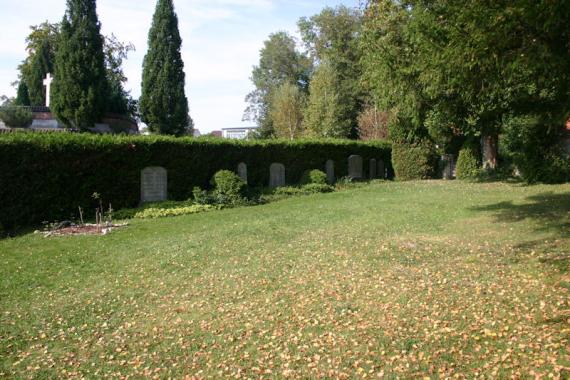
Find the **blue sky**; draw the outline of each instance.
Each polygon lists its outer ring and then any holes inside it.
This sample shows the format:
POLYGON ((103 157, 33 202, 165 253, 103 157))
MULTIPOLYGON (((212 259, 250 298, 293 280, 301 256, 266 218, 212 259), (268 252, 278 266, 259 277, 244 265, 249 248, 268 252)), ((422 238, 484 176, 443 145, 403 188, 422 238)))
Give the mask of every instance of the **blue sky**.
MULTIPOLYGON (((351 7, 357 7, 360 0, 174 0, 180 24, 180 32, 183 39, 183 54, 186 76, 186 92, 195 126, 203 133, 227 127, 235 127, 252 124, 240 122, 246 105, 244 101, 245 95, 253 89, 249 79, 253 65, 257 64, 262 43, 270 33, 281 30, 297 35, 296 21, 303 16, 310 16, 317 13, 326 6, 335 6, 342 4, 351 7)), ((17 66, 25 57, 25 39, 29 32, 29 26, 38 24, 44 21, 59 22, 65 11, 65 0, 0 0, 0 95, 15 96, 15 89, 9 84, 17 79, 17 66)), ((133 43, 137 50, 130 55, 124 67, 129 81, 127 87, 135 97, 140 96, 141 67, 147 44, 147 35, 155 5, 155 0, 98 0, 98 13, 104 34, 114 33, 120 41, 133 43)))

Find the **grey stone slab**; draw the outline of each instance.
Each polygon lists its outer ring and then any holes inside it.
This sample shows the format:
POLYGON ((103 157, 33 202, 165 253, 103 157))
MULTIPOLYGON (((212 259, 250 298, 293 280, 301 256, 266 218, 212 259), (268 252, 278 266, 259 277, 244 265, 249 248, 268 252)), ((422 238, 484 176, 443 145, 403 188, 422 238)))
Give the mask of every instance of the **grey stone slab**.
POLYGON ((249 183, 248 182, 247 165, 244 163, 242 162, 238 164, 237 169, 237 174, 245 183, 249 183))
POLYGON ((362 179, 363 177, 363 160, 361 156, 357 155, 351 155, 348 159, 348 175, 350 178, 357 179, 362 179))
POLYGON ((285 167, 283 164, 277 163, 273 163, 270 167, 270 178, 269 187, 272 188, 280 187, 285 186, 286 182, 285 173, 285 167))
POLYGON ((329 159, 329 160, 326 161, 325 169, 326 169, 327 180, 329 184, 333 184, 334 183, 336 179, 334 169, 334 161, 329 159))
POLYGON ((141 171, 141 203, 163 201, 167 200, 167 169, 160 167, 147 167, 141 171))

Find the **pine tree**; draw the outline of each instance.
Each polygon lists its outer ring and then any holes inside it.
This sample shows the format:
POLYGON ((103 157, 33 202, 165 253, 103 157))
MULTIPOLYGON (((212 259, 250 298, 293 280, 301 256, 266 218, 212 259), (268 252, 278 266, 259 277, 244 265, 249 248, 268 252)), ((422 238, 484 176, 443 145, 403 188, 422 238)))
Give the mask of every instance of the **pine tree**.
POLYGON ((30 100, 29 95, 28 88, 25 82, 21 81, 20 82, 17 89, 17 96, 14 102, 15 105, 20 106, 30 106, 30 100))
POLYGON ((27 81, 29 92, 30 101, 33 106, 44 106, 46 101, 46 91, 43 83, 44 79, 48 73, 53 73, 53 62, 52 49, 50 49, 49 42, 48 40, 44 40, 40 46, 39 50, 35 54, 32 59, 28 76, 27 81))
POLYGON ((95 0, 68 0, 66 13, 61 24, 61 29, 55 64, 55 77, 53 87, 51 108, 56 117, 66 125, 83 130, 89 129, 102 118, 105 112, 108 99, 108 86, 104 61, 103 38, 100 33, 100 24, 97 17, 95 0))
POLYGON ((309 136, 316 137, 322 137, 345 138, 349 137, 351 132, 351 126, 350 122, 342 118, 341 106, 339 98, 338 87, 337 73, 329 63, 323 62, 317 69, 311 81, 309 90, 310 92, 308 104, 305 113, 305 121, 304 126, 309 136))
POLYGON ((142 119, 148 126, 151 132, 163 134, 178 135, 191 132, 192 126, 192 121, 189 116, 188 103, 185 93, 185 81, 184 66, 180 51, 182 42, 178 28, 178 21, 172 0, 158 0, 148 38, 148 50, 143 62, 142 93, 140 100, 140 108, 142 119))

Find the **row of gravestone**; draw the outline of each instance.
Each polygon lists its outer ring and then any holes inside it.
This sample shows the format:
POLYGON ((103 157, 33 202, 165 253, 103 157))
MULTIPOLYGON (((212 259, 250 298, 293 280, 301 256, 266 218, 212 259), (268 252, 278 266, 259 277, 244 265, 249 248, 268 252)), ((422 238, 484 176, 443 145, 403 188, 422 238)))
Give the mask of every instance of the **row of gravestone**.
MULTIPOLYGON (((167 188, 167 169, 160 167, 147 167, 141 171, 141 203, 162 201, 167 200, 168 191, 167 188)), ((282 163, 274 163, 270 165, 270 171, 269 188, 281 187, 286 185, 285 167, 282 163)), ((353 155, 348 158, 348 177, 355 179, 364 179, 362 156, 357 155, 353 155)), ((370 159, 368 179, 386 178, 386 168, 383 160, 370 159)), ((328 183, 334 183, 336 179, 333 160, 327 160, 325 167, 328 183)), ((237 169, 237 174, 244 182, 248 183, 247 165, 243 162, 238 164, 237 169)))

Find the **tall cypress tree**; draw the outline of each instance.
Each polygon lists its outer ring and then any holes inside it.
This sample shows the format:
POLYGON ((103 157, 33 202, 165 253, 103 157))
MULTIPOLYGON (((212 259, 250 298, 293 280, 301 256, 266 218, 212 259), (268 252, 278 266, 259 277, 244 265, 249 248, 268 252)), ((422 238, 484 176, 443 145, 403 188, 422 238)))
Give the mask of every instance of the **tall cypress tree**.
POLYGON ((142 93, 140 100, 140 108, 142 119, 153 133, 180 135, 191 131, 192 121, 188 114, 188 102, 184 92, 185 81, 184 66, 180 51, 182 42, 178 28, 178 20, 173 7, 173 0, 158 0, 152 24, 148 38, 148 50, 143 62, 142 93))
POLYGON ((100 31, 100 24, 97 17, 95 0, 68 0, 66 13, 61 24, 61 29, 55 64, 55 77, 52 95, 52 110, 58 119, 67 125, 84 130, 93 127, 94 123, 100 121, 106 110, 108 87, 104 60, 103 41, 100 31))

